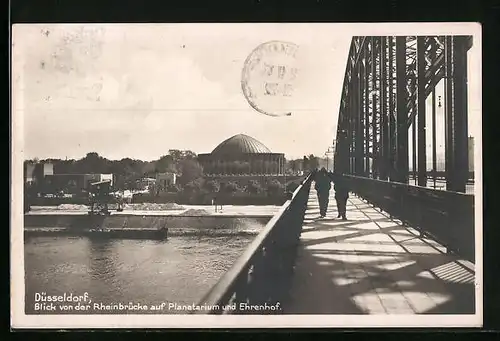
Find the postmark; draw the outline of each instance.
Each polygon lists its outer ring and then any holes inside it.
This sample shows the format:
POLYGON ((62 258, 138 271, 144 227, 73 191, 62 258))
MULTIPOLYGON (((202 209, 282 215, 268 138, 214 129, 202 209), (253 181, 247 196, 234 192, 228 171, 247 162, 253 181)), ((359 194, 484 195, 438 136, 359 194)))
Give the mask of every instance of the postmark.
POLYGON ((299 71, 297 60, 297 53, 300 47, 292 42, 274 41, 269 41, 258 46, 250 53, 243 66, 241 83, 243 93, 250 106, 258 112, 270 116, 289 116, 293 110, 292 101, 299 71))

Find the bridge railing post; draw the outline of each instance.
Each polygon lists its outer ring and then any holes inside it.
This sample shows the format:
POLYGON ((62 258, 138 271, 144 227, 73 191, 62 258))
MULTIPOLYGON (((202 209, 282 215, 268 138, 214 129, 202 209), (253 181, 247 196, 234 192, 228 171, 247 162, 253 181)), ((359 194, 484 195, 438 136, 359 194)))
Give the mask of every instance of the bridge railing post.
MULTIPOLYGON (((264 284, 263 280, 266 276, 266 264, 270 261, 266 247, 262 247, 264 248, 259 249, 255 255, 255 259, 253 260, 253 264, 249 273, 248 294, 248 303, 251 305, 260 305, 265 303, 268 299, 269 294, 266 286, 262 285, 264 284)), ((256 313, 251 310, 243 310, 239 313, 249 314, 256 313)))

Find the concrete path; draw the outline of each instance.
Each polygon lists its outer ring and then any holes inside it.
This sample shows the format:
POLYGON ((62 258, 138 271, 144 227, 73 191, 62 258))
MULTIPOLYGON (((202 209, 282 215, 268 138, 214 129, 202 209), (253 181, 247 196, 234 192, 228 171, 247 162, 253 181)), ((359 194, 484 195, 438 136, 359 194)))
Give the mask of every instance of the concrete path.
POLYGON ((351 194, 347 204, 347 222, 337 218, 336 204, 331 190, 329 210, 325 218, 319 218, 319 207, 313 183, 306 213, 291 294, 292 301, 285 309, 285 313, 292 314, 473 314, 475 310, 474 265, 445 252, 445 248, 432 240, 419 237, 419 233, 413 229, 402 226, 400 222, 392 220, 384 213, 351 194))
MULTIPOLYGON (((122 216, 128 216, 132 215, 137 216, 177 216, 182 215, 205 216, 241 217, 268 217, 270 218, 278 212, 281 206, 264 205, 262 206, 244 205, 238 206, 234 205, 223 205, 221 212, 220 207, 216 213, 214 206, 206 205, 182 205, 183 209, 161 210, 125 210, 121 212, 111 211, 111 215, 122 216), (194 210, 196 212, 189 213, 194 210)), ((65 210, 57 209, 54 207, 33 207, 33 210, 25 214, 28 215, 87 215, 89 210, 65 210)))

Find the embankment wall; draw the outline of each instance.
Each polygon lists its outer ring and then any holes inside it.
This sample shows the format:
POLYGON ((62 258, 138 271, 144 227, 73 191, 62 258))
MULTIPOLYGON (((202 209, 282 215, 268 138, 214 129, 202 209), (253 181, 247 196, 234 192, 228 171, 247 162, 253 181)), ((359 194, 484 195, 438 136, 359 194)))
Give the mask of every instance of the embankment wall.
POLYGON ((271 216, 238 217, 234 216, 154 216, 124 215, 100 216, 78 215, 51 215, 24 215, 24 222, 25 235, 66 234, 75 235, 84 234, 90 229, 105 229, 113 231, 122 231, 124 236, 133 231, 135 235, 147 234, 164 228, 168 228, 168 236, 176 235, 199 234, 207 235, 214 234, 238 234, 242 233, 257 234, 266 223, 270 220, 271 216))

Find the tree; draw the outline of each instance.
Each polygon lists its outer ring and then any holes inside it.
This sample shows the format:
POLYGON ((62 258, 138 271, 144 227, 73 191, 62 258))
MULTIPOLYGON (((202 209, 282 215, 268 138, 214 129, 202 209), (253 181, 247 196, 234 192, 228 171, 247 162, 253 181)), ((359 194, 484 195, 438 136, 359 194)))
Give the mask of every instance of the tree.
POLYGON ((286 191, 288 192, 292 192, 293 193, 299 186, 300 185, 296 182, 294 181, 290 181, 292 182, 287 183, 286 187, 286 191))
POLYGON ((263 190, 261 185, 260 182, 259 182, 255 180, 251 180, 248 184, 245 189, 246 192, 252 194, 257 194, 262 192, 262 190, 263 190))
POLYGON ((128 158, 124 158, 120 160, 110 160, 94 152, 87 153, 86 156, 78 160, 72 160, 50 159, 40 160, 40 162, 51 162, 54 166, 54 174, 74 174, 111 173, 115 175, 114 188, 119 190, 135 188, 136 181, 143 177, 154 177, 157 172, 169 172, 182 173, 183 167, 186 174, 183 179, 178 179, 185 184, 201 175, 200 166, 193 166, 195 170, 190 171, 186 165, 180 166, 184 161, 188 160, 197 164, 196 158, 196 154, 189 150, 185 151, 173 149, 166 155, 165 155, 154 161, 145 161, 128 158))
POLYGON ((173 155, 165 155, 160 158, 160 159, 156 161, 155 168, 155 172, 157 173, 172 172, 176 172, 176 165, 172 156, 173 155))
POLYGON ((315 156, 312 154, 310 154, 308 158, 308 162, 309 170, 313 170, 318 168, 319 166, 319 158, 315 156))
POLYGON ((240 189, 237 183, 232 181, 226 183, 222 186, 221 187, 221 191, 223 191, 225 193, 232 194, 240 191, 240 189))
POLYGON ((181 160, 183 159, 183 152, 180 150, 174 149, 170 149, 168 153, 169 156, 171 156, 175 164, 176 164, 181 160))
POLYGON ((195 179, 189 182, 185 185, 184 189, 186 193, 191 194, 200 193, 202 188, 203 188, 203 180, 200 178, 196 179, 195 179))
POLYGON ((185 159, 195 159, 197 158, 197 154, 189 150, 187 150, 182 152, 182 158, 185 159))
POLYGON ((203 177, 203 169, 201 165, 196 160, 192 159, 184 159, 186 160, 181 160, 179 164, 179 168, 181 175, 179 178, 179 183, 184 185, 192 181, 203 177))
POLYGON ((267 184, 267 190, 268 194, 276 194, 284 191, 284 186, 278 180, 274 179, 267 184))
POLYGON ((307 170, 310 169, 309 166, 309 160, 307 156, 304 156, 303 159, 303 170, 307 170))
POLYGON ((64 160, 53 159, 49 160, 46 160, 52 162, 54 166, 54 173, 57 174, 72 174, 77 173, 75 169, 75 160, 69 159, 71 160, 64 160))
POLYGON ((205 183, 205 189, 210 193, 215 193, 219 192, 220 188, 220 184, 218 181, 214 180, 211 180, 205 183))
POLYGON ((143 165, 141 174, 142 173, 144 176, 149 177, 155 177, 156 171, 156 161, 152 162, 145 162, 143 165))

